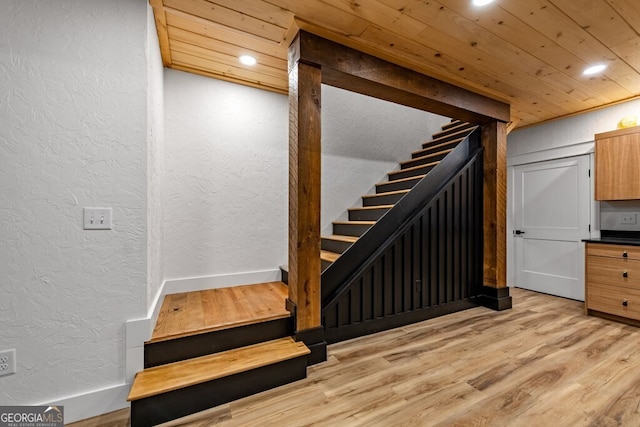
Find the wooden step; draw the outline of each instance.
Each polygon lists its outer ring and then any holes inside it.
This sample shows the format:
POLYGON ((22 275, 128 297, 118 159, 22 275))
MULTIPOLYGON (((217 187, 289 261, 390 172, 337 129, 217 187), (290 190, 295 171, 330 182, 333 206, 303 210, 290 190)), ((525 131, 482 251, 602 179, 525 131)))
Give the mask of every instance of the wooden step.
POLYGON ((337 235, 332 235, 328 236, 323 236, 321 239, 321 249, 323 250, 341 254, 345 251, 354 243, 358 240, 358 237, 353 236, 337 235))
POLYGON ((398 190, 384 193, 373 194, 362 196, 362 202, 364 207, 376 206, 387 205, 392 205, 396 203, 411 190, 398 190))
POLYGON ((415 177, 419 175, 424 175, 431 171, 440 161, 435 162, 406 169, 397 171, 390 172, 388 175, 390 181, 411 177, 415 177))
MULTIPOLYGON (((385 205, 367 206, 360 208, 350 208, 348 211, 348 217, 350 221, 376 221, 380 219, 384 214, 390 210, 394 206, 391 204, 389 205, 385 205)), ((409 191, 407 190, 401 190, 404 191, 409 191)))
POLYGON ((376 184, 376 193, 380 193, 399 190, 404 190, 413 188, 425 175, 419 175, 406 178, 398 179, 391 181, 376 184))
POLYGON ((452 119, 450 122, 443 125, 441 127, 442 130, 447 130, 451 128, 459 125, 465 122, 462 121, 457 119, 452 119))
POLYGON ((464 140, 464 138, 458 138, 452 140, 430 146, 414 152, 411 155, 413 159, 417 158, 443 150, 455 148, 458 144, 464 140))
POLYGON ((412 167, 418 166, 431 163, 435 161, 440 161, 446 157, 446 155, 453 151, 453 147, 449 149, 443 150, 428 154, 421 157, 415 158, 410 160, 404 161, 400 163, 400 169, 406 169, 412 167))
POLYGON ((321 267, 322 271, 323 271, 340 257, 340 254, 324 250, 321 250, 321 256, 320 254, 321 263, 321 267))
POLYGON ((428 148, 448 142, 459 139, 463 139, 467 137, 475 128, 469 128, 467 129, 463 129, 450 134, 446 135, 427 141, 422 144, 422 148, 424 149, 428 148))
POLYGON ((301 342, 295 342, 291 337, 287 337, 224 352, 147 369, 137 374, 127 400, 131 402, 131 427, 150 426, 174 419, 301 379, 306 377, 307 356, 311 351, 301 342))
POLYGON ((358 237, 362 236, 369 228, 375 224, 375 221, 339 221, 337 222, 333 222, 333 228, 334 234, 339 235, 355 236, 358 237))
POLYGON ((192 292, 173 294, 165 296, 151 340, 144 344, 144 364, 146 368, 232 349, 291 335, 293 330, 291 314, 286 308, 286 300, 288 296, 288 288, 283 282, 269 282, 257 284, 192 292))
POLYGON ((436 133, 431 136, 433 140, 439 139, 462 131, 469 130, 475 127, 475 125, 465 122, 442 131, 436 133))

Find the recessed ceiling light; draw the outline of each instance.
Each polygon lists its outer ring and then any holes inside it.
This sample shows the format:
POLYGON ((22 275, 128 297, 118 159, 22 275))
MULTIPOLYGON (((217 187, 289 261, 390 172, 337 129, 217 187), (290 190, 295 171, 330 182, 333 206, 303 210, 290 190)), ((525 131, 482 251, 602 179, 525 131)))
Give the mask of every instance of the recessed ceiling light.
POLYGON ((472 4, 476 6, 484 6, 493 2, 495 0, 472 0, 472 4))
POLYGON ((607 64, 599 64, 591 66, 590 66, 583 71, 583 75, 593 75, 601 72, 607 68, 607 64))
POLYGON ((257 61, 255 57, 248 55, 241 55, 239 58, 240 62, 245 65, 251 66, 256 65, 257 61))

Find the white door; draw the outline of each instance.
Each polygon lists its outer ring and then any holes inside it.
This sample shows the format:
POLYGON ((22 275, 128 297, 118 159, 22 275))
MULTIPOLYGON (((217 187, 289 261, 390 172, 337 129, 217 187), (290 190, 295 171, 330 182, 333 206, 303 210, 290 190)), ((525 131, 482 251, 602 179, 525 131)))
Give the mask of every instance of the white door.
POLYGON ((527 289, 584 301, 583 239, 589 237, 590 219, 590 194, 589 155, 582 156, 529 164, 514 167, 514 227, 513 234, 515 250, 516 286, 527 289))

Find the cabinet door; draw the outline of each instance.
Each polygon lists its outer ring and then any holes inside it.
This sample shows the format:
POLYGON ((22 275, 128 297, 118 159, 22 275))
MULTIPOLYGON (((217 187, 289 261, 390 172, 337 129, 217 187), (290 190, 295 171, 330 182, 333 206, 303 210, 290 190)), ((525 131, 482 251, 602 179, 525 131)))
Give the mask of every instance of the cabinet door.
POLYGON ((596 170, 595 175, 595 200, 619 200, 640 199, 640 134, 636 129, 635 132, 612 132, 596 136, 595 155, 596 170))

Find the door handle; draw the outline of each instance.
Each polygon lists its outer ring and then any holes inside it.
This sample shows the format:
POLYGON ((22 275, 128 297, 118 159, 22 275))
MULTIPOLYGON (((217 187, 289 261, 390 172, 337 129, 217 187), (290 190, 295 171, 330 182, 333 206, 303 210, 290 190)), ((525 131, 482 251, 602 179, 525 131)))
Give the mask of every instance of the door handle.
POLYGON ((516 235, 520 235, 525 234, 525 232, 521 230, 514 230, 514 234, 516 235))

